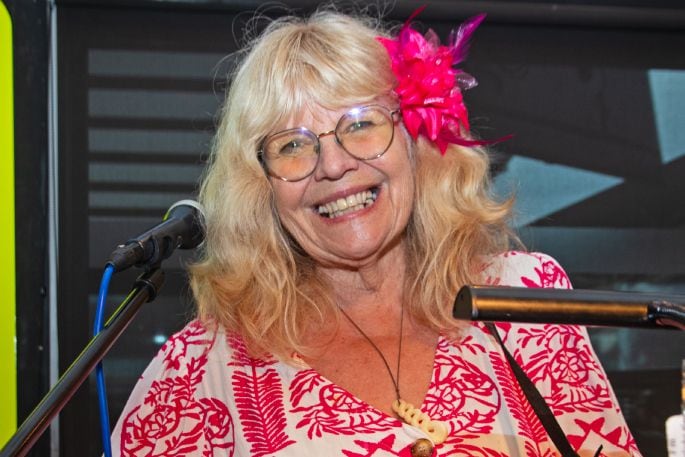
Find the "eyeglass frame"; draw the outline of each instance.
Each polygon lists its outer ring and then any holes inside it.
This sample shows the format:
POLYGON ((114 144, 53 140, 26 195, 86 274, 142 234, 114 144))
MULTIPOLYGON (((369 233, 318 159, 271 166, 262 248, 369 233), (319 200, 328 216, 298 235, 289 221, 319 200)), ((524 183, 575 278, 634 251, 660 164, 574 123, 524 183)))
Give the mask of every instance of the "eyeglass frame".
POLYGON ((385 106, 378 104, 370 104, 352 108, 342 115, 338 120, 334 129, 317 134, 311 130, 304 126, 285 129, 266 136, 260 143, 258 151, 258 159, 262 166, 266 174, 286 182, 295 182, 300 181, 312 175, 315 171, 321 156, 321 145, 320 138, 326 136, 333 134, 336 143, 348 154, 357 160, 368 161, 376 159, 384 155, 388 150, 394 141, 395 129, 395 124, 401 119, 401 109, 399 108, 392 110, 385 106), (368 108, 380 108, 388 114, 392 124, 392 132, 386 148, 372 157, 366 158, 361 158, 349 151, 342 143, 338 137, 337 131, 343 119, 355 110, 362 110, 368 108), (271 171, 268 166, 264 157, 264 147, 269 139, 275 136, 288 132, 295 132, 295 130, 310 135, 316 140, 315 149, 317 156, 317 160, 311 171, 302 177, 295 179, 289 179, 278 175, 271 171), (397 119, 394 115, 398 115, 397 119))

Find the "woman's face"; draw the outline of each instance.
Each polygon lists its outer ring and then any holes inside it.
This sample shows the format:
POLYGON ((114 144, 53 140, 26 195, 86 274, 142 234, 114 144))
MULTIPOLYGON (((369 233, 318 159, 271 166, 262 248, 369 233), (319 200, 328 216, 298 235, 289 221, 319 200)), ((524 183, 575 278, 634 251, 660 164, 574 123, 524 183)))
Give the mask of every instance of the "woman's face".
MULTIPOLYGON (((319 264, 334 267, 353 268, 371 264, 390 248, 401 242, 413 206, 414 196, 414 174, 406 140, 400 126, 396 124, 393 140, 389 148, 381 157, 364 161, 355 158, 337 144, 333 135, 327 135, 320 138, 321 147, 319 160, 313 174, 299 181, 287 182, 271 177, 276 209, 283 225, 306 252, 319 264), (346 206, 354 206, 344 211, 339 211, 346 206)), ((274 131, 303 126, 317 133, 330 131, 335 127, 340 117, 353 107, 334 111, 318 107, 309 109, 290 119, 286 124, 277 126, 274 131)), ((392 105, 380 103, 392 109, 392 105)))

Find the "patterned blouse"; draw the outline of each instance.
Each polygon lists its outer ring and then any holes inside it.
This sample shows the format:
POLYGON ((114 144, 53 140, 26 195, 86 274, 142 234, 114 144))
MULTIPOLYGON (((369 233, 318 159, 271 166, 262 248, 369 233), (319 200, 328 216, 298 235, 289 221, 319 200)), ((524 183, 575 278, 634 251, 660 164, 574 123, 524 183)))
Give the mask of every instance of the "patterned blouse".
MULTIPOLYGON (((426 436, 420 429, 389 416, 367 404, 310 368, 249 357, 240 338, 218 329, 207 329, 195 320, 165 343, 140 378, 115 428, 112 439, 114 456, 279 456, 410 457, 412 444, 426 436)), ((554 456, 559 455, 520 389, 497 342, 480 322, 471 324, 462 339, 455 342, 440 336, 437 344, 431 383, 420 410, 447 424, 449 434, 444 443, 435 446, 433 456, 495 457, 514 456, 554 456)), ((602 456, 617 455, 641 456, 624 420, 614 394, 583 327, 563 325, 496 324, 504 343, 542 394, 575 450, 592 455, 603 445, 602 456)), ((493 258, 484 270, 484 283, 491 285, 570 288, 568 277, 555 260, 543 254, 512 251, 493 258)))

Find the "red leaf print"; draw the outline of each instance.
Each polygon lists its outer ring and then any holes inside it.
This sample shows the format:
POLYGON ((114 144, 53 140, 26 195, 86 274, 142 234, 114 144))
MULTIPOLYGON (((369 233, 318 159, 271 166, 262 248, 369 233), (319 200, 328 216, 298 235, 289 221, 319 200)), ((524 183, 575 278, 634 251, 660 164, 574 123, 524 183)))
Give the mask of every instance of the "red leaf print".
POLYGON ((548 442, 547 434, 513 374, 509 365, 501 354, 494 352, 490 354, 490 360, 500 385, 502 394, 513 418, 518 422, 520 435, 530 440, 525 443, 526 455, 533 457, 546 455, 550 452, 548 447, 544 452, 539 444, 548 442))
POLYGON ((204 374, 202 367, 206 364, 207 360, 206 356, 203 356, 198 359, 191 359, 188 364, 187 371, 184 375, 167 378, 153 382, 145 398, 145 404, 154 405, 167 403, 171 399, 176 402, 190 402, 196 387, 201 381, 204 374))
POLYGON ((198 321, 193 321, 181 332, 168 339, 161 348, 160 350, 165 353, 164 363, 166 369, 171 369, 180 370, 180 364, 187 356, 189 347, 193 345, 202 346, 207 346, 201 351, 207 353, 213 344, 216 333, 209 335, 207 329, 198 321))
POLYGON ((274 369, 268 369, 260 374, 254 365, 250 372, 236 371, 233 376, 232 381, 238 413, 243 426, 245 438, 251 444, 251 456, 256 457, 277 452, 294 443, 285 433, 286 420, 283 402, 283 392, 279 376, 274 369))
MULTIPOLYGON (((297 423, 296 428, 302 428, 308 425, 307 434, 311 440, 314 436, 321 437, 324 433, 338 435, 348 435, 388 430, 397 425, 399 421, 384 414, 358 399, 345 390, 321 378, 321 381, 326 383, 318 390, 318 403, 301 406, 291 409, 292 413, 304 413, 303 418, 297 423)), ((309 399, 315 396, 310 394, 309 399)))
MULTIPOLYGON (((473 336, 467 335, 461 340, 457 343, 461 350, 467 350, 473 354, 473 355, 477 355, 485 352, 485 347, 481 344, 476 342, 473 336)), ((446 346, 447 341, 441 338, 438 344, 438 351, 447 352, 449 350, 446 346)), ((482 325, 479 323, 475 323, 471 325, 482 325)))
POLYGON ((526 287, 533 288, 560 288, 567 289, 571 288, 570 280, 565 272, 558 263, 546 256, 532 254, 540 263, 540 267, 535 267, 534 270, 538 277, 538 282, 530 278, 523 276, 521 277, 521 281, 526 287))
POLYGON ((322 377, 314 370, 303 370, 298 373, 293 380, 290 387, 291 393, 291 403, 294 407, 298 406, 300 401, 305 394, 310 393, 323 381, 322 377))

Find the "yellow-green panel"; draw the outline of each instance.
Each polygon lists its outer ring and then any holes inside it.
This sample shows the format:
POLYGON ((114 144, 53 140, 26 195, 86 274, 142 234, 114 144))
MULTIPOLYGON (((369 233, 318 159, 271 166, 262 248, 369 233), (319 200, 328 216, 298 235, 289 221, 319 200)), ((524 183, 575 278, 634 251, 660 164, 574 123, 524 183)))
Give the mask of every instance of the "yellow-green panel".
POLYGON ((16 429, 17 388, 16 381, 16 332, 15 283, 14 180, 14 154, 13 91, 12 26, 10 16, 4 4, 0 1, 0 221, 0 238, 7 241, 6 245, 10 248, 0 261, 0 406, 0 444, 4 445, 16 429))

